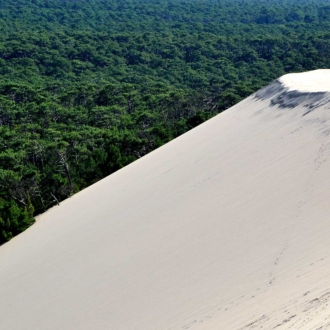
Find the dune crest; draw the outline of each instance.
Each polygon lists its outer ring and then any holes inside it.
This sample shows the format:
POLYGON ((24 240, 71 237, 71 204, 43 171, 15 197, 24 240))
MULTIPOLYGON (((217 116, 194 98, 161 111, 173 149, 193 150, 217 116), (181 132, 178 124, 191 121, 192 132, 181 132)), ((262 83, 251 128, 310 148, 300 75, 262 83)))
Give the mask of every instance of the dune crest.
POLYGON ((329 305, 330 301, 330 137, 330 70, 284 76, 223 113, 81 192, 40 216, 39 221, 25 232, 0 248, 0 328, 14 330, 77 329, 170 330, 184 329, 201 330, 231 329, 236 330, 269 329, 326 329, 330 327, 329 305))
POLYGON ((295 90, 303 92, 330 92, 330 82, 329 78, 330 70, 328 69, 321 69, 312 71, 300 73, 293 73, 282 76, 279 80, 284 86, 290 90, 295 90))

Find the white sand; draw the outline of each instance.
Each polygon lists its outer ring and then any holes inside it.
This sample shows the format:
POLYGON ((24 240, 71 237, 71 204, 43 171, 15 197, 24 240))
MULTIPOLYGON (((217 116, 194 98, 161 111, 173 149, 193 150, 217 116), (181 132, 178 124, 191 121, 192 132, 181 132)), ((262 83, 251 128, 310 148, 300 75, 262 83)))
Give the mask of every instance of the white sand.
POLYGON ((286 87, 291 90, 297 90, 307 92, 330 92, 330 78, 329 80, 330 73, 330 69, 320 69, 318 70, 300 73, 294 73, 288 74, 284 76, 279 79, 282 84, 286 87))
POLYGON ((0 248, 0 329, 21 330, 169 330, 184 329, 203 330, 274 329, 330 329, 329 303, 330 299, 330 108, 330 104, 324 105, 303 116, 307 109, 301 105, 293 109, 281 109, 269 106, 269 100, 260 100, 250 97, 236 106, 78 194, 42 215, 40 220, 28 230, 0 248))

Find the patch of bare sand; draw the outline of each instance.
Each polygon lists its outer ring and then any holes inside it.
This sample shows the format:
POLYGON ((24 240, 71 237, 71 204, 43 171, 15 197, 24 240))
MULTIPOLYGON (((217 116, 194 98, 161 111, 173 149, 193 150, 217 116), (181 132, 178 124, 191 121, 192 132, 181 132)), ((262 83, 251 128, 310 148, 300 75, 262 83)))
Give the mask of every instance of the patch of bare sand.
POLYGON ((330 73, 330 69, 321 69, 317 70, 307 72, 287 74, 279 79, 282 84, 290 90, 298 90, 304 92, 330 92, 330 78, 329 80, 330 73))

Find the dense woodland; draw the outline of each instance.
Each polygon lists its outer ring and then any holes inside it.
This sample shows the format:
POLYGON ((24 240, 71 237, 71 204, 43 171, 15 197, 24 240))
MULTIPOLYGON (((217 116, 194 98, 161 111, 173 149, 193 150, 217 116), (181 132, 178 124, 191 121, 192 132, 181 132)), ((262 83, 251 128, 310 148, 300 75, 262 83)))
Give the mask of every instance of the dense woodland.
POLYGON ((176 137, 231 106, 274 79, 286 73, 330 67, 330 5, 324 0, 130 0, 7 0, 0 3, 0 245, 31 225, 34 221, 33 217, 176 137))

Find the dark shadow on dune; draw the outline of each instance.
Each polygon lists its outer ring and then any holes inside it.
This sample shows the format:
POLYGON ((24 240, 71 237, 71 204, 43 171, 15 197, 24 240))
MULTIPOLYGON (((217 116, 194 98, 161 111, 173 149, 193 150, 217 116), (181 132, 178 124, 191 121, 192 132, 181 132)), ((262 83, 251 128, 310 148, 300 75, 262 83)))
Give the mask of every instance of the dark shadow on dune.
POLYGON ((279 108, 295 108, 295 107, 304 103, 306 107, 311 107, 323 99, 327 93, 323 92, 312 93, 308 92, 292 91, 285 90, 283 92, 271 99, 271 105, 278 105, 279 108))
POLYGON ((308 110, 302 115, 304 116, 320 106, 330 102, 330 93, 326 92, 303 92, 296 90, 288 90, 279 80, 275 80, 274 82, 256 92, 254 96, 255 98, 265 100, 270 100, 270 106, 277 106, 282 109, 286 109, 287 108, 291 109, 303 104, 308 110))
POLYGON ((282 92, 286 90, 285 89, 281 83, 277 80, 275 80, 275 81, 265 87, 262 88, 255 93, 255 98, 265 100, 269 99, 282 92))

